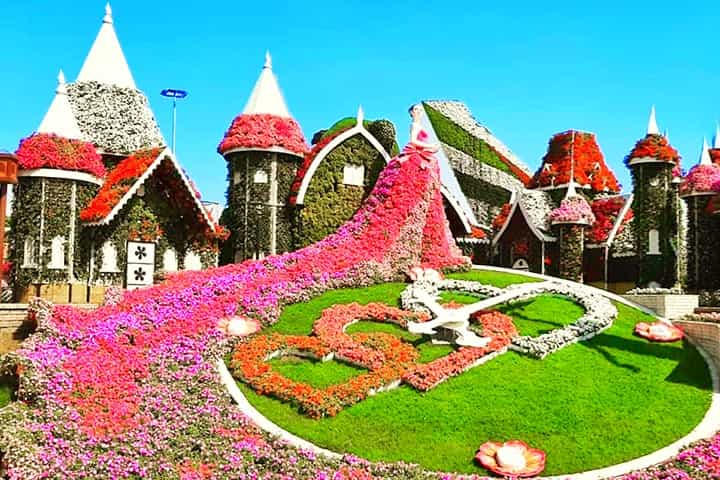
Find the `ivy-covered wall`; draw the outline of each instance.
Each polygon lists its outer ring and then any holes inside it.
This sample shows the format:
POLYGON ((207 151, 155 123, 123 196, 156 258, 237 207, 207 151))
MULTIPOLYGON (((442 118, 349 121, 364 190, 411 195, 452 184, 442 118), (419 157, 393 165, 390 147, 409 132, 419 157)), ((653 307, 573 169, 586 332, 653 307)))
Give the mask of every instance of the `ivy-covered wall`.
POLYGON ((294 246, 299 248, 320 240, 337 229, 341 224, 349 219, 359 207, 374 185, 380 172, 385 165, 385 161, 381 153, 365 138, 360 135, 355 135, 334 148, 320 163, 308 185, 303 205, 298 207, 295 217, 295 231, 294 246), (364 186, 343 185, 344 168, 347 164, 364 166, 364 186))
POLYGON ((136 194, 107 226, 84 227, 83 236, 88 264, 91 251, 93 258, 92 282, 107 285, 123 285, 125 280, 128 241, 155 242, 155 265, 156 279, 164 274, 163 256, 168 249, 172 248, 176 253, 178 270, 185 269, 185 255, 191 251, 199 255, 203 269, 216 265, 218 251, 217 242, 202 235, 203 227, 199 222, 195 212, 186 207, 180 207, 184 202, 180 199, 184 194, 169 187, 166 175, 176 174, 174 171, 163 171, 159 170, 144 182, 144 196, 136 194), (118 272, 102 272, 103 256, 103 244, 110 240, 116 249, 118 272))
POLYGON ((24 288, 32 284, 63 283, 86 280, 88 271, 87 264, 84 260, 85 251, 81 239, 82 227, 79 218, 80 209, 96 194, 98 187, 93 184, 79 181, 53 178, 19 177, 19 181, 14 190, 13 214, 10 220, 11 234, 9 239, 10 247, 9 256, 13 264, 12 279, 16 288, 24 288), (62 268, 49 268, 52 252, 52 240, 57 237, 64 238, 64 263, 62 268), (36 266, 25 266, 24 245, 27 238, 34 238, 36 266), (72 203, 74 189, 75 195, 75 207, 72 203), (72 269, 70 268, 71 254, 73 259, 72 269))
POLYGON ((290 193, 290 187, 294 179, 299 158, 290 155, 264 152, 235 152, 227 157, 228 173, 227 207, 221 223, 231 232, 230 244, 234 252, 226 251, 223 255, 223 261, 234 261, 265 256, 271 253, 271 219, 275 218, 275 253, 282 253, 293 249, 291 210, 287 204, 290 193), (271 202, 271 189, 274 183, 277 193, 276 202, 271 202), (264 176, 265 182, 256 183, 256 175, 259 171, 264 176), (276 168, 273 172, 273 162, 276 168))
POLYGON ((696 292, 703 290, 715 290, 720 288, 720 254, 717 246, 720 241, 720 218, 705 211, 710 197, 706 195, 696 195, 685 198, 688 208, 687 257, 687 287, 689 291, 696 292))
POLYGON ((672 163, 657 163, 642 163, 631 166, 633 181, 634 196, 632 208, 635 214, 634 223, 635 242, 638 262, 638 285, 645 286, 651 282, 656 282, 665 287, 671 287, 677 280, 676 268, 678 241, 677 201, 677 187, 672 184, 672 163), (659 232, 659 254, 649 254, 649 233, 652 229, 659 232))
POLYGON ((559 224, 554 227, 559 241, 559 277, 578 282, 583 282, 584 233, 584 227, 579 225, 569 224, 559 224))

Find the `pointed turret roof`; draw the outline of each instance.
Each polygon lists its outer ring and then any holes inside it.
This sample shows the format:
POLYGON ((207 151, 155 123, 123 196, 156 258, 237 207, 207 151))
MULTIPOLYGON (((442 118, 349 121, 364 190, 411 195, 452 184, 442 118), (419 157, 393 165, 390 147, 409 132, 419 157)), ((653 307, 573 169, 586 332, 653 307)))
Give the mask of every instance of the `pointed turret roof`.
POLYGON ((302 157, 308 149, 305 138, 299 125, 290 114, 276 78, 272 69, 272 60, 268 51, 266 52, 264 66, 242 113, 235 118, 218 147, 218 152, 223 155, 238 151, 267 151, 285 153, 302 157))
POLYGON ((719 149, 720 147, 720 124, 716 123, 716 130, 713 141, 713 149, 719 149))
POLYGON ((699 165, 711 165, 712 163, 711 158, 709 152, 709 146, 706 138, 703 138, 703 142, 702 149, 700 154, 699 165))
POLYGON ((243 111, 243 114, 268 114, 287 118, 291 118, 290 114, 280 88, 276 77, 272 69, 272 60, 269 51, 265 55, 265 62, 259 78, 258 78, 248 101, 243 111))
POLYGON ((531 182, 531 187, 548 189, 559 188, 566 188, 572 183, 584 188, 589 187, 595 192, 618 192, 620 187, 614 174, 605 161, 594 134, 580 131, 570 130, 555 135, 550 139, 547 152, 542 160, 542 164, 535 174, 531 182))
POLYGON ((37 131, 39 133, 53 134, 70 139, 82 139, 84 138, 79 128, 67 95, 67 90, 64 73, 60 70, 58 76, 58 83, 55 96, 37 131))
POLYGON ((647 135, 659 135, 660 133, 656 119, 655 105, 654 104, 651 108, 650 116, 649 117, 647 131, 647 135))
POLYGON ((667 131, 661 135, 657 125, 655 107, 652 106, 646 135, 642 139, 638 140, 632 150, 625 158, 625 162, 627 166, 646 163, 660 163, 665 162, 679 165, 680 161, 680 156, 676 149, 669 143, 669 137, 667 131))
POLYGON ((85 60, 77 78, 78 82, 92 81, 115 86, 135 89, 136 85, 121 47, 114 28, 111 8, 109 2, 105 8, 105 14, 101 28, 85 60))

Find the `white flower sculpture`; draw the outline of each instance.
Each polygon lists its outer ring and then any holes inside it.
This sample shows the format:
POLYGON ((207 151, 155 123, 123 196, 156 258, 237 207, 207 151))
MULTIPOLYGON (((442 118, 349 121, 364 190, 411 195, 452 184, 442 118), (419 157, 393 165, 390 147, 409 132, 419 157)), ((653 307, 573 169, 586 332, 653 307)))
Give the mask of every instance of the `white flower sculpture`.
POLYGON ((589 339, 611 326, 618 313, 614 305, 605 297, 595 293, 581 285, 572 285, 551 281, 532 283, 515 284, 502 289, 478 282, 459 280, 429 280, 423 275, 423 279, 408 286, 401 296, 402 308, 422 311, 433 314, 434 319, 428 322, 408 325, 409 331, 434 335, 440 327, 459 329, 461 340, 471 314, 505 303, 514 303, 528 300, 543 294, 556 294, 569 298, 584 307, 586 313, 573 323, 536 337, 522 336, 514 338, 510 349, 538 358, 543 358, 549 354, 578 341, 589 339), (444 308, 437 301, 440 290, 484 295, 489 298, 455 309, 444 308))

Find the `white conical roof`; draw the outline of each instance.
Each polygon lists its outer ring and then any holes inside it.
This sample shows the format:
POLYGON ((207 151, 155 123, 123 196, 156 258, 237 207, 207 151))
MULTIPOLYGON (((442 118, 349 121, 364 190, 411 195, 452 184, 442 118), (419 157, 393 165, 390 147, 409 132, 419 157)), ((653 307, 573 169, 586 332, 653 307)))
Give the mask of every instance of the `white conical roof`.
POLYGON ((106 6, 106 11, 101 28, 85 60, 77 78, 77 82, 91 81, 128 88, 136 89, 136 85, 121 47, 114 28, 111 8, 109 2, 106 6))
POLYGON ((64 73, 60 70, 58 76, 58 84, 56 90, 56 94, 48 110, 40 124, 37 130, 38 133, 55 134, 66 138, 75 139, 82 139, 83 137, 77 123, 68 99, 64 73))
POLYGON ((242 113, 245 114, 269 114, 281 117, 291 118, 290 114, 281 91, 277 80, 272 70, 272 61, 269 52, 266 52, 266 57, 263 69, 254 87, 250 97, 242 113))
POLYGON ((716 132, 714 137, 713 148, 715 149, 720 148, 720 124, 716 124, 716 132))
POLYGON ((656 114, 654 104, 651 108, 651 110, 648 122, 647 133, 648 135, 652 134, 659 135, 660 133, 656 119, 656 114))
POLYGON ((705 137, 703 140, 702 152, 701 150, 700 160, 699 164, 702 165, 711 165, 712 161, 709 152, 709 146, 705 137))

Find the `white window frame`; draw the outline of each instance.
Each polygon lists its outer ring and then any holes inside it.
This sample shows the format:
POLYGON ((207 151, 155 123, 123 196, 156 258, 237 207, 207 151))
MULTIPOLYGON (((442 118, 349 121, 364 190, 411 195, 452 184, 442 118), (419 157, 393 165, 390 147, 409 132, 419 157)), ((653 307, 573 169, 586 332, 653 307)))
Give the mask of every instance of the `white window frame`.
POLYGON ((48 269, 64 269, 67 267, 66 250, 65 246, 67 242, 64 236, 59 235, 54 237, 51 241, 51 257, 49 262, 47 266, 48 269), (59 252, 56 250, 56 246, 60 249, 59 252))
POLYGON ((360 165, 348 163, 344 165, 343 172, 343 184, 350 186, 364 186, 364 181, 365 169, 364 165, 360 165))
POLYGON ((652 255, 661 255, 660 244, 660 232, 656 229, 652 229, 648 231, 648 249, 647 254, 652 255))

